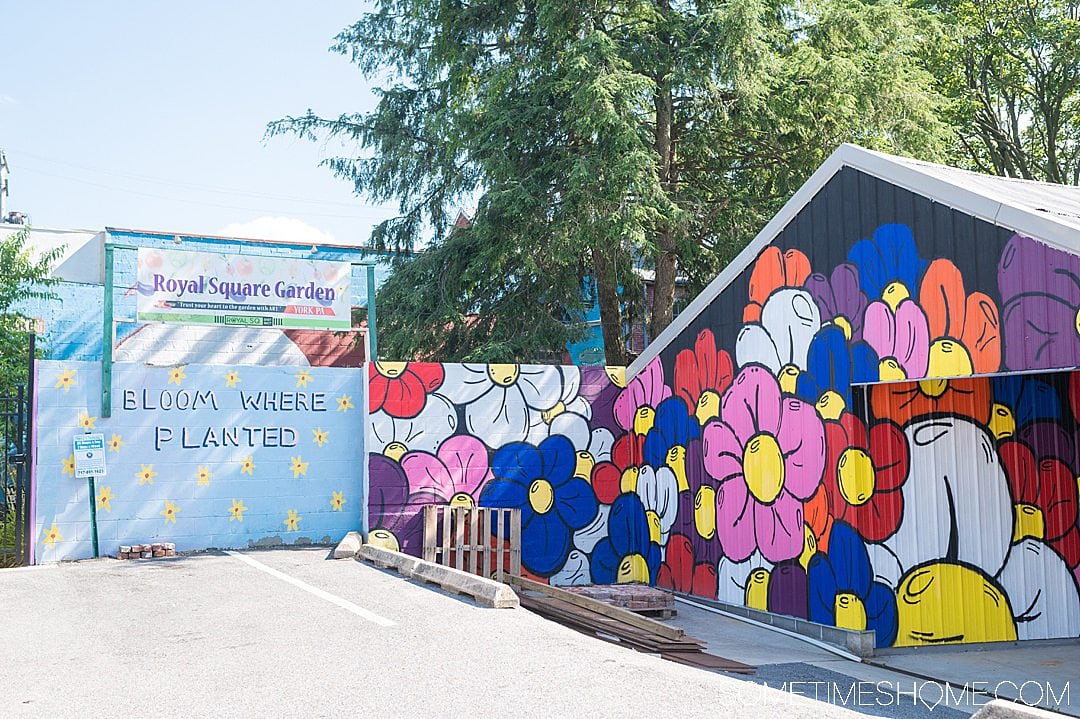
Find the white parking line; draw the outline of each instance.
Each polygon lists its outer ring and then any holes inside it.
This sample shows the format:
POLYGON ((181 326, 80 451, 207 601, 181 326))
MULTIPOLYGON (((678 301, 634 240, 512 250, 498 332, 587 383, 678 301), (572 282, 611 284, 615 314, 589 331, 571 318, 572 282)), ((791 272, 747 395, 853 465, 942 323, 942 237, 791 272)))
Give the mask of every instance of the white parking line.
POLYGON ((396 626, 396 623, 348 601, 281 572, 238 552, 226 550, 225 553, 253 567, 349 611, 364 619, 383 627, 389 627, 396 626))

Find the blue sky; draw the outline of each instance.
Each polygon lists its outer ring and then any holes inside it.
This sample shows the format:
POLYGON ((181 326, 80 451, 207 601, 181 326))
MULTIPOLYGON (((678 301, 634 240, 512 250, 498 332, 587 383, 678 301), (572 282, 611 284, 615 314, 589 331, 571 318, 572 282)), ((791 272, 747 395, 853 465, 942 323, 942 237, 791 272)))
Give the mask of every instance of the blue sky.
POLYGON ((308 109, 329 116, 371 109, 376 101, 368 82, 346 57, 328 51, 336 33, 360 17, 370 4, 335 0, 303 3, 274 0, 191 1, 179 3, 120 1, 13 2, 0 2, 5 72, 0 73, 0 143, 11 166, 11 191, 5 206, 31 214, 35 226, 99 229, 103 226, 321 241, 328 235, 342 243, 365 244, 373 223, 392 214, 393 208, 371 206, 317 163, 340 150, 336 146, 287 138, 262 139, 267 122, 308 109))

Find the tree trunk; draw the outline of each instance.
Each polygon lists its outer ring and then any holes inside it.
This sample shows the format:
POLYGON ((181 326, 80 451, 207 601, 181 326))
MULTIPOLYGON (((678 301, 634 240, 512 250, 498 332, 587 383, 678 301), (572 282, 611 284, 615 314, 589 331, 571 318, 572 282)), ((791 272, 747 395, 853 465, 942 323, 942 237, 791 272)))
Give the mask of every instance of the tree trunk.
MULTIPOLYGON (((670 223, 665 223, 660 229, 657 239, 657 253, 655 259, 655 275, 653 289, 653 303, 649 326, 649 340, 655 339, 672 321, 677 265, 677 257, 674 229, 670 223)), ((661 184, 670 199, 674 200, 675 180, 672 169, 674 150, 672 131, 673 112, 672 93, 669 77, 665 76, 660 80, 655 97, 656 131, 654 147, 658 155, 660 164, 661 184)))
POLYGON ((593 245, 592 253, 594 273, 597 289, 597 293, 605 352, 606 365, 623 366, 627 364, 627 350, 623 333, 621 307, 613 259, 608 252, 619 252, 617 247, 611 250, 593 245))

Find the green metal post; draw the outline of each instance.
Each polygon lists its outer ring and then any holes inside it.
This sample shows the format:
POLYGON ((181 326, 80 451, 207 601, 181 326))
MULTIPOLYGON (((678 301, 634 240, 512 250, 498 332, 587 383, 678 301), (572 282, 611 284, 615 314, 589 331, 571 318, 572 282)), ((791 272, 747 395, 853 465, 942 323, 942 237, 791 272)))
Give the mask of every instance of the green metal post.
POLYGON ((96 494, 94 476, 92 475, 88 477, 90 512, 90 518, 92 534, 92 551, 94 559, 99 557, 98 531, 96 519, 96 494))
MULTIPOLYGON (((103 337, 102 388, 102 398, 101 417, 106 418, 111 416, 111 388, 114 336, 113 281, 113 247, 106 242, 104 249, 104 282, 103 337)), ((93 499, 92 501, 92 518, 93 516, 93 499)), ((91 478, 91 487, 94 482, 91 478)))
POLYGON ((370 263, 367 267, 367 301, 368 331, 370 356, 368 359, 373 362, 378 360, 377 329, 376 300, 375 275, 375 265, 370 263))

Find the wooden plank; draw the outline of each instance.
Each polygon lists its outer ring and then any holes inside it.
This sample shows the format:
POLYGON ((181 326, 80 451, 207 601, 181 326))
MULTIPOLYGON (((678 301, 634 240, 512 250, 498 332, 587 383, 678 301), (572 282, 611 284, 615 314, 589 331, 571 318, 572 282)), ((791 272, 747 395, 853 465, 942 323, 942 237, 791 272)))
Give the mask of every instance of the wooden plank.
POLYGON ((510 572, 511 576, 517 577, 521 575, 521 509, 510 509, 510 572))
POLYGON ((423 509, 423 549, 422 558, 426 561, 431 562, 435 562, 435 550, 437 542, 437 508, 433 505, 426 505, 423 509))
POLYGON ((464 508, 460 507, 452 507, 447 510, 453 513, 455 555, 455 562, 453 566, 458 569, 464 569, 463 556, 464 530, 465 519, 464 508))
POLYGON ((491 562, 492 558, 491 537, 491 519, 493 510, 485 508, 480 511, 483 518, 483 531, 481 534, 483 545, 483 576, 489 578, 492 576, 492 569, 491 562))
POLYGON ((438 562, 443 565, 449 566, 450 562, 451 532, 451 515, 448 507, 440 506, 437 510, 442 513, 443 534, 442 541, 441 555, 438 562))
POLYGON ((467 565, 467 571, 474 574, 479 574, 479 556, 478 539, 479 521, 477 508, 474 506, 469 509, 469 527, 470 531, 469 544, 469 549, 467 565))
POLYGON ((751 675, 756 674, 756 668, 752 666, 704 652, 662 652, 661 657, 668 660, 694 667, 719 670, 732 673, 751 675))
POLYGON ((501 582, 505 581, 504 546, 503 548, 504 534, 504 526, 505 510, 497 508, 494 512, 497 518, 496 551, 496 580, 501 582))

